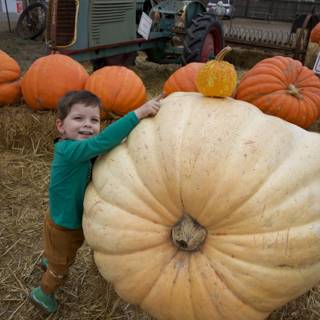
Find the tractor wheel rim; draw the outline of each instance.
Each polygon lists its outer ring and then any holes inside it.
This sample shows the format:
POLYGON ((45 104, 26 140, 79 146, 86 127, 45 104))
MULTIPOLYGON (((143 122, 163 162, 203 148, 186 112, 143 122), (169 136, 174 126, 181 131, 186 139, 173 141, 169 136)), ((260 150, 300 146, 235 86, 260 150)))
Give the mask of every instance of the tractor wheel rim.
POLYGON ((206 36, 204 40, 200 56, 200 60, 201 62, 205 62, 209 60, 211 57, 211 59, 218 53, 219 49, 220 38, 220 34, 216 29, 212 29, 206 36))

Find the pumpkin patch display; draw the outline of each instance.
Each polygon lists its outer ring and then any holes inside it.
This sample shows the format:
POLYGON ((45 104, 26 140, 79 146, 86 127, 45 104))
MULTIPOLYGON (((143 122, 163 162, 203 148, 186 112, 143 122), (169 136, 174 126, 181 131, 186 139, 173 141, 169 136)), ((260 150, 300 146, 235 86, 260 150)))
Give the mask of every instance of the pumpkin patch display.
POLYGON ((119 115, 123 115, 135 109, 140 106, 145 102, 147 97, 146 93, 146 89, 140 77, 133 71, 123 66, 107 66, 93 72, 88 79, 85 86, 85 89, 90 91, 95 94, 101 99, 103 107, 106 111, 111 111, 119 115))
POLYGON ((205 63, 196 62, 192 62, 180 68, 174 72, 164 84, 163 89, 164 95, 168 95, 174 92, 197 92, 198 90, 195 83, 197 75, 201 67, 203 67, 205 63))
POLYGON ((174 93, 162 100, 160 110, 156 117, 143 120, 131 133, 126 141, 97 160, 93 169, 93 178, 85 193, 83 227, 86 240, 94 252, 94 259, 102 276, 113 284, 118 294, 129 303, 138 304, 156 318, 166 320, 263 320, 274 310, 302 294, 316 284, 320 279, 320 134, 309 132, 280 119, 266 115, 249 103, 231 98, 209 98, 197 93, 180 93, 174 93))
POLYGON ((44 110, 55 109, 61 97, 71 90, 82 90, 89 75, 83 66, 75 60, 65 55, 59 54, 50 54, 50 55, 39 58, 33 62, 25 74, 22 80, 22 93, 27 105, 31 107, 34 110, 44 110))
POLYGON ((320 22, 311 30, 310 37, 310 41, 315 43, 320 44, 320 22))
POLYGON ((236 91, 236 99, 247 101, 261 109, 265 113, 279 117, 304 128, 308 127, 320 117, 320 80, 311 70, 301 64, 301 62, 288 57, 277 56, 262 60, 246 73, 241 80, 236 91))
POLYGON ((231 63, 224 61, 223 60, 226 54, 232 50, 229 46, 221 50, 216 57, 216 59, 208 61, 199 71, 196 80, 196 85, 199 92, 206 96, 211 97, 228 97, 232 95, 236 87, 237 81, 237 74, 234 67, 231 63))
POLYGON ((21 73, 19 64, 11 57, 6 53, 0 49, 0 106, 3 105, 11 104, 17 101, 21 96, 20 82, 19 78, 21 73))

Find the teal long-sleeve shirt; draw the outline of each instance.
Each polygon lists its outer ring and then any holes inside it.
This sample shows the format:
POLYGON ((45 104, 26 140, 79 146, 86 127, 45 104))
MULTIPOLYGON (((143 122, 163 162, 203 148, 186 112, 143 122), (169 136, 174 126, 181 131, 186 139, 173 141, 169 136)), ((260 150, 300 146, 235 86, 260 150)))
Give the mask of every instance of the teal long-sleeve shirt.
POLYGON ((55 224, 70 229, 76 229, 80 228, 82 223, 84 194, 91 175, 91 159, 101 154, 110 150, 121 143, 123 139, 127 137, 133 128, 138 124, 139 120, 134 112, 130 112, 125 116, 104 129, 101 133, 91 138, 83 140, 59 140, 54 147, 54 155, 51 167, 51 171, 49 187, 49 205, 51 218, 55 224))

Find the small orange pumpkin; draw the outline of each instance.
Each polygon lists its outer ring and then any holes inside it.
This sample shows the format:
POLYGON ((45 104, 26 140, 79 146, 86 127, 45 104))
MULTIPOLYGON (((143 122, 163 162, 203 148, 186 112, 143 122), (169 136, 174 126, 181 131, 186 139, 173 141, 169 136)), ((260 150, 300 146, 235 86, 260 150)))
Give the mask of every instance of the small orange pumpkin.
POLYGON ((119 115, 123 115, 135 109, 143 104, 146 100, 146 89, 140 77, 133 71, 123 66, 107 66, 93 72, 86 82, 85 89, 97 95, 101 100, 103 108, 108 111, 111 111, 119 115))
POLYGON ((225 55, 232 50, 229 46, 221 50, 217 55, 215 60, 208 61, 200 70, 197 75, 196 84, 199 92, 206 96, 213 97, 228 97, 232 95, 236 87, 237 81, 237 74, 233 65, 229 62, 223 61, 225 55))
POLYGON ((13 103, 17 101, 21 96, 20 81, 19 82, 20 74, 20 67, 18 63, 11 57, 6 53, 0 49, 0 105, 4 105, 13 103))
POLYGON ((300 61, 288 57, 278 56, 265 59, 258 63, 244 75, 239 84, 235 95, 236 99, 244 100, 256 106, 264 112, 278 117, 304 128, 308 127, 320 116, 320 81, 316 75, 309 69, 303 66, 300 61))
POLYGON ((23 96, 27 104, 34 110, 55 109, 60 98, 69 91, 83 89, 86 81, 89 75, 83 66, 75 60, 65 55, 59 54, 53 54, 39 58, 35 61, 33 63, 27 71, 22 80, 22 90, 23 96))
POLYGON ((192 62, 176 70, 168 79, 164 84, 163 91, 166 96, 174 92, 198 92, 195 81, 198 73, 200 69, 204 66, 204 63, 198 62, 192 62))
POLYGON ((310 41, 316 43, 320 44, 320 21, 312 30, 310 36, 310 41))

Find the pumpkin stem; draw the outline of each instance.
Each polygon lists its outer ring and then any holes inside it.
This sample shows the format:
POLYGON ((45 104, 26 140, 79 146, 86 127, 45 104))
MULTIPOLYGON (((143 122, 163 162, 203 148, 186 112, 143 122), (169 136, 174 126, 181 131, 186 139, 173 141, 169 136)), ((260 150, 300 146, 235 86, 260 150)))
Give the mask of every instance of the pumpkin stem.
POLYGON ((173 226, 171 234, 173 242, 178 249, 185 251, 197 251, 204 242, 207 234, 207 230, 188 214, 184 214, 182 218, 173 226))
POLYGON ((302 98, 302 95, 300 93, 298 88, 293 84, 289 84, 288 89, 289 94, 293 95, 295 97, 300 98, 298 99, 302 98))
POLYGON ((222 61, 224 59, 225 55, 231 51, 232 51, 232 48, 229 46, 227 46, 221 50, 217 55, 215 59, 215 60, 220 61, 222 61))

